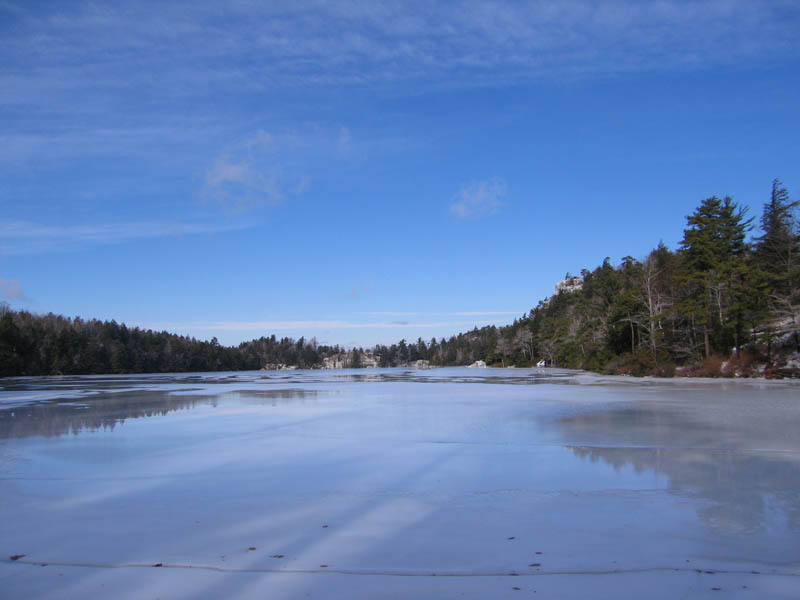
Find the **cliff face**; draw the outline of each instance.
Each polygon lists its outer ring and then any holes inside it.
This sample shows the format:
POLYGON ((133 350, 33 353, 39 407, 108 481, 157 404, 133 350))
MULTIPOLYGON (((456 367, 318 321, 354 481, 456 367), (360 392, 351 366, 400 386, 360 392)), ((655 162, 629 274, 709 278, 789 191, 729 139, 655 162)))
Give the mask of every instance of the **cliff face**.
POLYGON ((583 278, 579 277, 570 277, 558 282, 555 287, 556 294, 563 292, 569 293, 581 290, 583 287, 583 278))
POLYGON ((341 353, 332 356, 323 358, 322 364, 318 368, 325 369, 341 369, 357 367, 364 368, 377 368, 379 365, 380 357, 371 353, 365 352, 358 352, 358 357, 356 358, 354 350, 341 353))

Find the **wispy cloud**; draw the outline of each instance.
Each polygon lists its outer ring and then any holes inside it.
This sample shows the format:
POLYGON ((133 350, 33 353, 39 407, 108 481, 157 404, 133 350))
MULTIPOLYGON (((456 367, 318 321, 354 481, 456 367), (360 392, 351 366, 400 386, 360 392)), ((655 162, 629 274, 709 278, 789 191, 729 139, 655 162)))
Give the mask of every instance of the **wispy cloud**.
POLYGON ((337 145, 338 147, 338 152, 342 155, 346 155, 352 152, 352 135, 351 131, 348 127, 342 126, 340 129, 337 145))
POLYGON ((134 124, 110 114, 111 124, 99 125, 93 122, 86 122, 87 113, 92 111, 85 107, 79 111, 68 104, 58 108, 47 107, 49 127, 43 127, 38 120, 42 117, 28 112, 16 113, 16 107, 3 103, 0 91, 0 109, 15 119, 0 127, 0 163, 6 163, 18 167, 34 159, 39 167, 43 160, 67 160, 79 155, 101 160, 111 155, 129 160, 141 157, 142 152, 161 153, 169 156, 172 164, 177 163, 180 157, 206 137, 219 134, 218 128, 199 120, 177 115, 166 120, 162 115, 148 115, 148 123, 134 124))
POLYGON ((0 296, 4 300, 14 301, 28 303, 32 301, 23 291, 21 283, 17 280, 7 279, 0 277, 0 296))
POLYGON ((370 330, 374 331, 442 329, 454 331, 505 321, 507 317, 520 315, 522 311, 470 311, 448 312, 410 312, 377 311, 356 313, 365 317, 389 317, 381 320, 346 319, 226 321, 167 322, 143 324, 146 328, 183 332, 247 332, 252 335, 261 335, 266 333, 284 331, 296 336, 298 332, 316 334, 327 331, 351 330, 358 331, 370 330))
POLYGON ((207 331, 259 331, 308 330, 374 329, 423 328, 458 327, 475 325, 475 321, 436 321, 412 322, 404 320, 373 322, 364 322, 340 320, 290 320, 288 321, 230 321, 208 322, 176 322, 150 324, 146 326, 153 329, 207 331))
POLYGON ((43 90, 62 96, 81 94, 80 88, 144 90, 156 97, 187 95, 187 90, 247 90, 274 91, 276 87, 418 81, 462 86, 483 85, 489 82, 613 75, 622 72, 706 68, 797 56, 800 7, 795 0, 756 2, 749 0, 606 0, 545 0, 533 3, 468 0, 453 3, 297 0, 289 7, 282 3, 241 2, 227 5, 221 19, 217 2, 139 2, 133 12, 128 7, 87 3, 66 10, 44 9, 39 5, 19 2, 15 11, 4 11, 9 23, 0 44, 0 51, 9 63, 32 67, 10 70, 0 82, 0 101, 21 93, 25 98, 50 100, 43 90))
MULTIPOLYGON (((259 130, 252 135, 235 144, 228 150, 217 156, 207 172, 203 196, 218 203, 226 209, 235 213, 240 213, 259 206, 279 204, 285 199, 285 192, 281 183, 282 171, 275 152, 276 146, 274 136, 267 131, 259 130)), ((295 184, 296 189, 304 189, 295 184)))
POLYGON ((352 133, 345 126, 323 128, 314 126, 303 129, 278 132, 269 132, 262 129, 233 141, 214 158, 213 162, 206 172, 202 196, 217 203, 230 212, 239 213, 250 211, 260 207, 279 204, 291 197, 303 195, 311 185, 311 174, 326 164, 345 159, 352 151, 355 144, 352 133))
MULTIPOLYGON (((41 167, 49 158, 60 164, 82 158, 180 163, 199 175, 199 186, 232 212, 272 204, 304 192, 317 174, 297 157, 311 152, 308 145, 287 159, 287 143, 273 132, 259 138, 260 123, 291 123, 294 105, 309 105, 332 89, 369 87, 393 97, 398 93, 424 93, 438 88, 458 89, 537 81, 558 82, 642 72, 708 69, 723 66, 735 68, 797 60, 800 55, 800 4, 794 0, 751 1, 543 0, 536 3, 463 1, 453 3, 297 0, 291 4, 244 1, 226 5, 221 19, 219 2, 180 0, 168 3, 144 0, 132 9, 121 4, 71 3, 65 9, 60 3, 4 2, 0 15, 4 26, 0 41, 0 167, 17 174, 19 165, 41 167), (253 108, 263 106, 264 110, 253 124, 253 108)), ((348 127, 337 123, 323 137, 326 156, 358 158, 359 141, 348 127)), ((329 117, 321 103, 319 122, 329 117)))
POLYGON ((207 321, 138 323, 138 326, 156 330, 164 330, 201 338, 214 335, 233 343, 275 333, 288 337, 311 336, 321 336, 320 339, 328 339, 327 343, 342 343, 347 331, 354 332, 348 335, 360 338, 359 342, 349 342, 345 345, 362 345, 366 343, 390 343, 401 337, 451 336, 458 332, 488 325, 499 325, 508 322, 508 316, 521 314, 517 312, 493 311, 476 313, 469 311, 457 313, 371 313, 376 316, 402 315, 400 318, 381 318, 372 320, 355 315, 351 318, 335 318, 299 320, 207 321))
POLYGON ((375 284, 373 280, 369 280, 353 286, 345 295, 345 297, 353 299, 358 298, 365 294, 369 293, 375 289, 375 284))
POLYGON ((74 225, 49 225, 24 221, 0 221, 0 255, 18 255, 76 251, 92 246, 118 244, 140 239, 160 237, 218 233, 246 228, 247 225, 228 223, 222 224, 166 222, 132 222, 74 225))
POLYGON ((204 196, 217 202, 225 208, 235 213, 240 213, 258 206, 280 204, 284 199, 285 195, 278 181, 278 168, 263 170, 257 166, 250 160, 237 160, 229 156, 221 156, 216 159, 214 164, 207 173, 205 187, 203 192, 204 196))
POLYGON ((521 315, 523 311, 467 311, 445 312, 414 312, 392 311, 371 311, 358 313, 367 316, 407 317, 422 317, 445 316, 502 316, 521 315))
POLYGON ((496 179, 482 181, 474 182, 465 186, 454 196, 450 205, 451 212, 458 217, 464 219, 485 216, 497 212, 502 205, 501 199, 506 195, 506 185, 504 181, 496 179))

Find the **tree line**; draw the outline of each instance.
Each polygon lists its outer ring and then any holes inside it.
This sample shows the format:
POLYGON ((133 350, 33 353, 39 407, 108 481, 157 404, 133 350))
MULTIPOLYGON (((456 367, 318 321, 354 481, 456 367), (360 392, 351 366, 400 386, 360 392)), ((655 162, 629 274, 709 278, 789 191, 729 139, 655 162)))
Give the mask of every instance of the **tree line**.
POLYGON ((760 363, 779 375, 789 354, 800 351, 800 231, 796 202, 777 179, 759 221, 758 235, 750 235, 756 228, 752 218, 730 198, 707 197, 688 218, 680 248, 673 251, 660 242, 643 260, 628 255, 615 267, 608 258, 592 271, 584 269, 559 291, 506 327, 487 326, 444 339, 421 340, 347 350, 339 346, 319 345, 315 339, 263 337, 231 347, 174 334, 133 328, 114 322, 34 314, 0 305, 0 376, 31 375, 252 370, 275 364, 317 369, 331 359, 338 365, 354 367, 375 363, 387 368, 426 360, 433 365, 467 365, 479 359, 496 366, 531 366, 543 360, 549 365, 614 373, 673 375, 677 367, 697 375, 750 375, 760 363))
POLYGON ((346 353, 340 346, 318 345, 315 340, 263 337, 231 347, 221 345, 216 338, 206 341, 170 333, 128 327, 115 321, 84 320, 52 314, 38 315, 25 311, 10 310, 7 305, 0 305, 0 376, 149 373, 257 370, 268 364, 280 364, 308 368, 320 366, 324 358, 346 353))

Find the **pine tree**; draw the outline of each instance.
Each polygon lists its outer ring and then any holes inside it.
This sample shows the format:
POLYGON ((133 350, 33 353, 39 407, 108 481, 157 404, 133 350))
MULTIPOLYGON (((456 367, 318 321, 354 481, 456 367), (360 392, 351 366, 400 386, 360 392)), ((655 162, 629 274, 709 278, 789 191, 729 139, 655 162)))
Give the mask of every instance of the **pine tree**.
POLYGON ((765 204, 761 221, 762 235, 756 239, 756 255, 760 264, 765 270, 778 276, 782 279, 797 266, 798 257, 800 252, 800 237, 797 230, 797 223, 794 212, 800 203, 797 201, 791 202, 786 189, 782 187, 780 181, 776 179, 773 181, 770 202, 765 204))
POLYGON ((759 275, 759 281, 766 292, 766 310, 773 315, 773 322, 769 328, 775 334, 791 332, 796 349, 800 351, 800 277, 800 230, 796 213, 799 202, 790 200, 787 190, 783 188, 779 180, 774 179, 770 201, 765 204, 761 220, 762 235, 756 239, 756 263, 759 275))
POLYGON ((350 357, 350 363, 349 368, 362 368, 362 356, 363 350, 354 347, 351 352, 350 357))
POLYGON ((748 247, 744 240, 752 219, 745 219, 746 210, 739 208, 729 196, 723 199, 712 197, 703 201, 693 214, 687 217, 688 226, 684 233, 681 249, 683 260, 682 278, 686 287, 686 295, 681 306, 690 319, 691 326, 702 331, 704 352, 707 359, 711 355, 713 337, 719 349, 728 349, 734 342, 735 334, 731 335, 728 319, 728 313, 742 280, 740 275, 748 247))
POLYGON ((0 303, 0 377, 20 375, 24 373, 22 362, 20 359, 20 351, 21 338, 19 329, 14 322, 12 313, 4 303, 0 303))

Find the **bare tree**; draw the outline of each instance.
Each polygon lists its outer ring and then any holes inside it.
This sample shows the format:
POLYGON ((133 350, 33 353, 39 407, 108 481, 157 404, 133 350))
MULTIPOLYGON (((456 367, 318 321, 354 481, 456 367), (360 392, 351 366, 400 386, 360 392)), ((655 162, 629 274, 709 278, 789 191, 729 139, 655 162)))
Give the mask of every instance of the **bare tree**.
POLYGON ((527 353, 529 360, 533 359, 534 348, 533 333, 528 329, 523 327, 519 329, 514 339, 515 348, 520 348, 523 352, 523 356, 527 353))
POLYGON ((505 366, 505 357, 514 352, 514 345, 512 341, 506 338, 501 335, 497 339, 495 347, 496 351, 500 354, 501 358, 501 363, 504 368, 505 366))
POLYGON ((554 355, 556 347, 556 342, 551 338, 547 338, 539 342, 538 346, 540 351, 544 356, 548 362, 551 366, 555 366, 555 362, 554 355))
POLYGON ((791 334, 792 338, 794 342, 796 351, 800 352, 800 334, 798 330, 800 329, 800 289, 794 288, 786 294, 771 296, 775 304, 775 313, 777 317, 776 329, 782 335, 791 334))
POLYGON ((651 352, 655 360, 657 348, 658 331, 663 330, 662 318, 665 313, 672 305, 672 299, 664 283, 661 269, 659 268, 657 254, 661 248, 648 255, 642 266, 641 287, 642 292, 641 297, 647 309, 647 322, 639 324, 648 334, 651 352))

